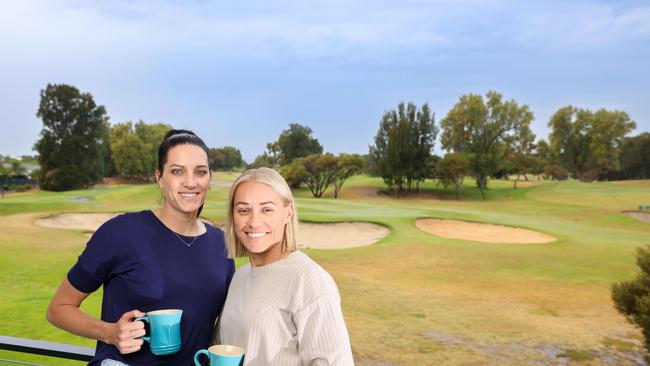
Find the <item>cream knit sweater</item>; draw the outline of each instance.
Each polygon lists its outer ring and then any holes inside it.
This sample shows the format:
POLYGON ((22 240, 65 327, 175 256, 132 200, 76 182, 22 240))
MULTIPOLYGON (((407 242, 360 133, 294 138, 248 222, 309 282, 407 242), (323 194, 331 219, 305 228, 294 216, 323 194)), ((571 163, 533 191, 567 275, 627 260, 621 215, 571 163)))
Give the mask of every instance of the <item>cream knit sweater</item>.
POLYGON ((354 365, 348 334, 341 309, 339 292, 332 277, 305 254, 297 250, 284 259, 264 266, 253 268, 248 264, 238 269, 233 277, 220 321, 220 343, 241 346, 246 350, 244 366, 271 366, 326 365, 349 366, 354 365))

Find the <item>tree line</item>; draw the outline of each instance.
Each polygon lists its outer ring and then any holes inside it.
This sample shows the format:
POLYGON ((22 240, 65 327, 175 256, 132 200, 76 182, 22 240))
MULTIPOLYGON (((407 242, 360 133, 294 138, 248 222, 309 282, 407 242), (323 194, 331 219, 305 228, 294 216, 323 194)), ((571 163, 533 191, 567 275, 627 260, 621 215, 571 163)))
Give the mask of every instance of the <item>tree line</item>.
MULTIPOLYGON (((451 187, 456 198, 466 177, 472 177, 484 198, 490 178, 514 177, 513 188, 517 188, 518 181, 531 175, 558 180, 570 178, 586 181, 610 179, 647 179, 650 172, 650 132, 628 137, 636 125, 625 112, 600 109, 596 111, 570 106, 561 107, 548 121, 551 131, 547 139, 537 139, 529 126, 535 117, 528 105, 505 99, 498 92, 490 91, 486 95, 468 94, 462 96, 438 123, 428 104, 401 103, 394 109, 385 111, 379 122, 379 127, 367 155, 351 154, 334 154, 326 152, 309 127, 293 122, 276 139, 266 144, 266 150, 247 165, 236 147, 228 146, 209 149, 209 160, 212 170, 231 170, 246 166, 250 168, 265 166, 278 169, 292 187, 306 186, 315 197, 320 197, 331 187, 336 198, 349 177, 363 172, 383 178, 389 194, 400 194, 417 190, 425 179, 434 179, 445 188, 451 187), (445 156, 435 156, 433 152, 438 137, 445 156)), ((37 115, 44 121, 41 136, 35 145, 41 167, 39 181, 43 189, 63 190, 89 186, 105 176, 116 175, 150 180, 156 167, 157 146, 170 125, 162 123, 126 122, 111 125, 104 106, 96 105, 91 95, 66 84, 48 85, 42 92, 37 115)))
MULTIPOLYGON (((153 174, 157 166, 157 149, 164 135, 173 126, 163 123, 148 124, 141 120, 135 123, 129 121, 111 125, 105 107, 96 104, 91 94, 80 92, 76 87, 64 84, 49 84, 41 92, 37 116, 44 122, 39 139, 33 147, 37 151, 40 169, 37 173, 39 184, 45 190, 61 191, 87 187, 98 182, 105 176, 119 176, 149 181, 153 179, 153 174)), ((214 170, 231 170, 244 165, 240 150, 231 146, 209 149, 210 166, 214 170)))
POLYGON ((529 127, 535 116, 527 105, 512 100, 505 100, 501 94, 490 90, 485 96, 470 94, 462 95, 439 124, 441 148, 447 152, 443 157, 433 155, 433 142, 438 129, 426 103, 419 111, 412 103, 398 105, 397 109, 388 111, 382 116, 374 143, 369 150, 371 172, 383 178, 390 192, 401 193, 419 189, 410 183, 433 177, 445 187, 452 187, 456 198, 466 176, 472 176, 484 199, 489 178, 515 177, 513 185, 515 189, 520 178, 528 179, 528 174, 559 180, 570 178, 586 181, 614 179, 647 179, 650 168, 650 133, 645 133, 631 137, 627 135, 636 128, 636 123, 623 111, 600 109, 596 111, 570 106, 562 107, 550 118, 548 125, 551 130, 547 140, 537 140, 529 127))

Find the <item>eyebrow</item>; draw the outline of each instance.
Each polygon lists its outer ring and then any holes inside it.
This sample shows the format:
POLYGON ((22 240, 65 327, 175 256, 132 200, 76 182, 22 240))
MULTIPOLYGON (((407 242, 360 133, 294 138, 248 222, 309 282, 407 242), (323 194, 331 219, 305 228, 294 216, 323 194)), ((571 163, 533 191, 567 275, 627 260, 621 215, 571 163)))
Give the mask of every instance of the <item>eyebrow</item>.
MULTIPOLYGON (((278 206, 272 201, 266 201, 259 204, 260 205, 271 204, 275 206, 278 206)), ((235 206, 240 205, 251 205, 247 202, 242 202, 240 201, 235 203, 235 206)))
MULTIPOLYGON (((171 163, 170 168, 173 167, 185 168, 185 166, 184 165, 176 164, 172 164, 171 163)), ((194 168, 206 168, 209 166, 205 165, 199 165, 194 168)))

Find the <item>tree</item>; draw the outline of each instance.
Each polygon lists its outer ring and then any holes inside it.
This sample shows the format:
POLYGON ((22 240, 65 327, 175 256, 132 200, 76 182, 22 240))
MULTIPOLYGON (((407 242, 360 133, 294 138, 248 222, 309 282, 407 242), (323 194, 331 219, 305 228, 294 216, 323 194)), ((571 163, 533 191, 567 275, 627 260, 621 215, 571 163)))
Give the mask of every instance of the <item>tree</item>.
POLYGON ((9 170, 11 175, 16 176, 23 176, 27 175, 27 170, 20 160, 12 158, 10 158, 6 160, 10 165, 10 166, 9 170))
POLYGON ((637 126, 625 112, 601 109, 594 113, 587 109, 579 109, 572 106, 566 106, 558 110, 550 119, 548 125, 552 130, 549 136, 551 151, 556 159, 557 163, 569 171, 574 178, 582 180, 590 180, 603 178, 608 172, 620 170, 620 147, 625 136, 637 126))
POLYGON ((516 129, 514 135, 506 142, 513 152, 512 157, 513 166, 517 175, 512 188, 517 189, 517 183, 521 175, 523 175, 527 181, 526 172, 533 169, 536 161, 533 155, 535 137, 530 128, 530 124, 519 124, 516 129))
POLYGON ((622 111, 609 111, 605 109, 600 109, 593 114, 589 131, 590 138, 589 155, 589 168, 598 179, 602 179, 607 172, 620 170, 620 156, 621 146, 626 135, 636 128, 636 123, 629 118, 628 114, 622 111))
POLYGON ((543 169, 543 175, 545 179, 558 180, 565 180, 568 178, 569 172, 564 168, 556 164, 546 164, 543 169))
POLYGON ((340 154, 337 159, 337 170, 335 175, 334 186, 335 189, 334 194, 334 198, 338 198, 338 195, 343 185, 348 178, 354 175, 358 174, 363 170, 365 166, 365 162, 364 158, 360 155, 356 154, 340 154))
POLYGON ((152 179, 158 163, 158 147, 164 136, 172 127, 164 123, 148 124, 141 120, 134 125, 132 122, 121 123, 114 125, 111 129, 109 141, 114 164, 117 172, 121 176, 145 179, 152 179))
POLYGON ((448 153, 437 163, 435 171, 435 175, 446 190, 449 186, 453 186, 454 195, 455 199, 459 199, 459 193, 465 177, 469 172, 470 162, 469 158, 463 153, 448 153))
POLYGON ((535 155, 534 153, 536 163, 534 169, 534 173, 539 177, 543 172, 545 166, 555 162, 555 159, 552 154, 550 145, 544 139, 540 139, 537 143, 535 147, 535 155))
POLYGON ((290 164, 295 158, 305 157, 311 154, 322 154, 323 148, 316 138, 312 137, 312 130, 308 127, 293 122, 289 127, 281 133, 276 142, 266 144, 269 149, 269 155, 272 156, 276 151, 280 166, 290 164))
POLYGON ((82 93, 75 87, 63 84, 49 84, 40 94, 41 98, 37 115, 43 122, 43 127, 40 138, 35 144, 34 149, 38 152, 41 169, 39 180, 42 188, 48 190, 62 191, 89 186, 103 178, 105 170, 105 156, 107 149, 107 143, 108 117, 103 106, 97 106, 89 93, 82 93))
POLYGON ((234 147, 230 146, 225 146, 221 148, 213 148, 209 149, 209 154, 210 166, 212 170, 229 171, 243 166, 243 159, 240 150, 234 147))
POLYGON ((320 198, 330 184, 334 182, 336 178, 337 168, 337 158, 329 152, 325 154, 313 154, 306 157, 302 162, 307 173, 304 182, 308 187, 315 198, 320 198))
POLYGON ((612 297, 616 309, 628 319, 632 323, 640 328, 644 337, 646 350, 650 351, 650 246, 637 248, 636 261, 641 271, 636 278, 630 281, 626 281, 615 283, 612 288, 612 297))
POLYGON ((226 157, 222 149, 216 148, 209 148, 208 153, 208 158, 210 169, 214 171, 219 170, 224 170, 222 169, 225 165, 225 161, 226 157))
POLYGON ((266 152, 262 154, 257 156, 254 160, 254 161, 249 164, 248 163, 247 169, 253 169, 263 167, 273 168, 277 168, 277 159, 276 159, 269 155, 266 152))
POLYGON ((549 136, 549 140, 551 152, 557 159, 557 163, 569 171, 574 177, 579 179, 586 169, 589 148, 589 142, 587 133, 589 122, 589 115, 585 111, 581 111, 571 105, 561 108, 552 115, 547 126, 551 128, 549 136))
POLYGON ((419 188, 419 183, 430 176, 430 171, 427 167, 427 163, 430 158, 437 132, 434 116, 430 111, 428 105, 424 104, 420 110, 412 103, 399 103, 397 110, 386 111, 381 119, 379 129, 375 137, 374 145, 370 146, 369 158, 371 167, 370 172, 381 177, 388 186, 389 191, 398 192, 419 188))
POLYGON ((109 141, 114 164, 117 174, 126 177, 140 177, 148 173, 151 174, 151 171, 147 172, 145 160, 138 158, 146 153, 145 142, 135 133, 132 122, 126 123, 120 123, 112 126, 109 141))
POLYGON ((287 182, 291 189, 295 189, 299 188, 302 183, 306 180, 309 174, 306 169, 304 162, 304 157, 296 159, 290 164, 280 167, 279 172, 284 178, 287 182))
POLYGON ((452 108, 441 122, 442 134, 441 140, 442 146, 445 150, 467 154, 471 162, 470 168, 476 179, 477 186, 485 199, 484 191, 487 187, 487 178, 494 174, 498 168, 504 150, 502 144, 515 140, 515 135, 529 127, 534 117, 527 104, 520 106, 514 100, 502 101, 502 95, 493 91, 486 93, 486 101, 479 95, 470 94, 461 96, 459 100, 452 108))
MULTIPOLYGON (((2 163, 2 159, 0 159, 0 181, 1 181, 8 178, 11 176, 10 170, 3 165, 2 163)), ((0 183, 1 185, 1 182, 0 183)))
POLYGON ((621 163, 621 177, 625 179, 646 179, 650 178, 650 133, 647 132, 634 137, 626 138, 622 144, 620 157, 621 163))

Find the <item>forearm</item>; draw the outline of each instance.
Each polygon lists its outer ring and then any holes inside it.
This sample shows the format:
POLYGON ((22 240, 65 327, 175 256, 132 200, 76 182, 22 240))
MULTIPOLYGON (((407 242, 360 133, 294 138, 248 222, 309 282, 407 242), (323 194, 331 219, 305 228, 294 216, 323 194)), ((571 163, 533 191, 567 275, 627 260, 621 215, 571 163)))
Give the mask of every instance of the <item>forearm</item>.
POLYGON ((84 312, 78 307, 74 305, 68 304, 57 305, 51 304, 47 311, 46 316, 48 321, 57 327, 80 336, 97 340, 110 344, 109 339, 110 329, 114 324, 97 319, 84 312))

